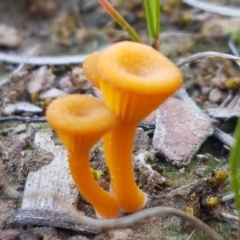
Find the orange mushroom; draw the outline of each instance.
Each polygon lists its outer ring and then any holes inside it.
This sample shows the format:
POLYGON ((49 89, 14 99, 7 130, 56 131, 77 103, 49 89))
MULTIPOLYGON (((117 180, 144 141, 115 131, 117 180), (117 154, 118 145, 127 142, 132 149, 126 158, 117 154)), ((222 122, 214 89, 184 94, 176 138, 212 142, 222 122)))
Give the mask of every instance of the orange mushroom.
POLYGON ((118 119, 115 114, 108 109, 104 103, 100 100, 91 96, 83 95, 79 95, 72 95, 53 101, 49 106, 46 113, 47 121, 58 134, 63 144, 68 151, 69 164, 71 173, 74 181, 79 191, 93 206, 96 212, 100 217, 107 218, 115 218, 119 215, 120 207, 115 197, 108 192, 102 189, 95 180, 91 170, 88 154, 91 148, 105 133, 118 124, 118 119))
POLYGON ((99 75, 98 70, 95 64, 98 60, 100 55, 100 52, 93 52, 92 54, 88 55, 86 59, 84 60, 83 64, 83 68, 85 76, 97 87, 99 87, 99 75))
POLYGON ((124 41, 113 45, 101 53, 90 55, 85 61, 83 65, 83 69, 87 77, 96 85, 101 89, 105 103, 111 110, 117 114, 121 122, 118 126, 109 132, 104 137, 104 146, 105 154, 111 177, 111 186, 114 194, 115 194, 120 205, 126 212, 134 212, 144 207, 147 199, 145 194, 136 186, 132 164, 132 148, 136 127, 139 122, 179 89, 182 83, 182 77, 178 68, 166 57, 159 52, 146 45, 132 42, 124 41))

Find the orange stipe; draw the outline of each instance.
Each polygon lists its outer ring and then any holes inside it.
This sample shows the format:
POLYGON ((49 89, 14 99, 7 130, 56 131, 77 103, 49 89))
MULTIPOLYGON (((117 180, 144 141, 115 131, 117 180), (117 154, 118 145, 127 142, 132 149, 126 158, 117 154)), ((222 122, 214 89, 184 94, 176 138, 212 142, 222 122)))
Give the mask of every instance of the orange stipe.
POLYGON ((97 86, 101 89, 105 103, 111 110, 117 114, 121 121, 119 125, 104 136, 104 148, 107 162, 111 177, 111 185, 114 193, 121 207, 128 212, 134 212, 144 207, 146 200, 146 196, 136 185, 132 164, 132 146, 135 134, 135 130, 139 122, 179 89, 182 83, 182 75, 178 68, 166 57, 149 46, 143 44, 126 41, 114 44, 96 56, 93 55, 86 59, 86 63, 94 69, 95 74, 87 74, 89 79, 94 83, 97 82, 97 86))
POLYGON ((95 180, 91 171, 90 163, 88 157, 89 152, 94 143, 102 137, 102 135, 112 128, 116 127, 118 123, 118 117, 108 109, 103 102, 98 99, 91 96, 83 95, 71 95, 54 101, 49 106, 46 113, 47 120, 52 127, 58 134, 63 144, 68 151, 69 157, 69 164, 71 173, 74 181, 79 191, 93 206, 98 215, 104 218, 115 218, 119 215, 120 207, 115 197, 108 192, 102 189, 95 180))

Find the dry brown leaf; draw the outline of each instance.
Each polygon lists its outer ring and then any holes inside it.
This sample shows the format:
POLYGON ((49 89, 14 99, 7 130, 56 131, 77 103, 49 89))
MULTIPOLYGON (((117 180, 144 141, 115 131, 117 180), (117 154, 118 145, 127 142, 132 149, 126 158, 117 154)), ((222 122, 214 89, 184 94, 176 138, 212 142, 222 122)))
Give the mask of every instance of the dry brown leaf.
POLYGON ((32 73, 31 79, 28 84, 27 89, 30 95, 31 94, 37 93, 41 91, 46 90, 52 85, 55 79, 55 75, 45 66, 42 66, 37 70, 32 73))

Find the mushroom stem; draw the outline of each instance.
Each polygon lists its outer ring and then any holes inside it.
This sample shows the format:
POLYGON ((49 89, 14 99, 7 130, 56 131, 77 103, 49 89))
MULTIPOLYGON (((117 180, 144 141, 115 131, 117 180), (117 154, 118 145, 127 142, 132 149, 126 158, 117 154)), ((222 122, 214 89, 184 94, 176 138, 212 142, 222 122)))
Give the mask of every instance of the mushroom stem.
POLYGON ((126 212, 130 213, 135 212, 139 210, 144 207, 147 200, 145 193, 139 189, 135 181, 134 173, 132 163, 132 148, 136 129, 136 125, 121 124, 113 130, 105 134, 103 138, 105 155, 106 161, 110 172, 111 178, 111 185, 113 193, 116 197, 119 204, 126 212))
POLYGON ((118 217, 120 208, 117 202, 115 197, 108 192, 103 190, 98 184, 94 178, 93 174, 92 174, 87 151, 82 152, 69 152, 69 164, 71 173, 76 186, 81 193, 83 197, 85 197, 94 207, 96 213, 99 217, 110 218, 114 218, 118 217))

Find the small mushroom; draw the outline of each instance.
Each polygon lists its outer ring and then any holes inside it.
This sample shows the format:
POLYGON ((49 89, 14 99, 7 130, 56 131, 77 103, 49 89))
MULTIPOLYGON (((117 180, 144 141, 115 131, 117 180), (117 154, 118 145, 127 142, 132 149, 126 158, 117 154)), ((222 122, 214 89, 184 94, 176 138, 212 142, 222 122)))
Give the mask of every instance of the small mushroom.
POLYGON ((93 53, 87 58, 83 64, 83 71, 92 83, 99 87, 102 92, 104 101, 109 108, 116 113, 120 120, 120 124, 105 135, 104 136, 104 146, 105 154, 111 177, 111 186, 114 194, 115 194, 120 205, 126 212, 134 212, 144 207, 147 200, 145 193, 136 186, 132 163, 132 149, 136 128, 139 122, 179 89, 182 83, 182 75, 178 68, 166 57, 159 52, 146 45, 127 41, 123 41, 115 44, 100 53, 93 53))
POLYGON ((70 170, 74 181, 79 191, 93 206, 97 215, 104 218, 115 218, 119 215, 120 207, 115 197, 108 192, 102 189, 95 180, 92 173, 88 155, 91 148, 106 132, 115 127, 118 123, 118 119, 114 113, 106 107, 106 105, 100 100, 94 97, 86 95, 79 95, 76 94, 58 99, 54 101, 48 106, 46 114, 47 121, 58 134, 63 144, 68 151, 68 155, 70 170))

